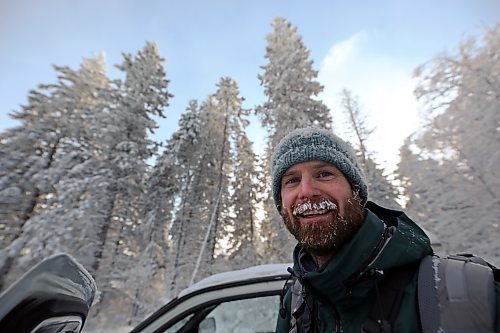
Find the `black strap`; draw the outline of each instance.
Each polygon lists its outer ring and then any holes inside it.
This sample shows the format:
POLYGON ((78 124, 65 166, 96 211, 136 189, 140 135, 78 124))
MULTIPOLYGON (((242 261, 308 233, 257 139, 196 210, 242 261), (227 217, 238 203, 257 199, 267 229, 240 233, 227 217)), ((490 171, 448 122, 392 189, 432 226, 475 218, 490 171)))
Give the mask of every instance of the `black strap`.
POLYGON ((366 321, 362 327, 362 332, 369 333, 388 333, 392 332, 392 328, 397 317, 403 298, 405 289, 414 276, 419 264, 418 262, 385 271, 382 279, 376 284, 376 291, 370 312, 366 321))
POLYGON ((292 318, 291 322, 292 324, 291 331, 296 332, 298 327, 301 327, 301 331, 305 333, 315 333, 317 330, 317 303, 316 299, 314 295, 305 284, 299 284, 298 285, 301 289, 295 304, 291 303, 294 308, 292 311, 292 318))
POLYGON ((419 311, 421 321, 422 329, 423 333, 438 332, 440 324, 438 300, 436 289, 436 279, 433 264, 433 256, 425 256, 421 262, 419 271, 418 282, 418 289, 419 311))

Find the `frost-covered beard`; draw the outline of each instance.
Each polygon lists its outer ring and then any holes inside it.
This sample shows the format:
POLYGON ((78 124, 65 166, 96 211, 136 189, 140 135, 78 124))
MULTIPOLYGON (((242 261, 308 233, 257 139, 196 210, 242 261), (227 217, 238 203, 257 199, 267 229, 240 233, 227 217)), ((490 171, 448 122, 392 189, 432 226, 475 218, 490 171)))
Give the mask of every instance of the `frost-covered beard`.
POLYGON ((364 217, 364 210, 356 196, 354 195, 346 201, 345 216, 341 216, 338 211, 338 204, 329 199, 321 198, 312 200, 292 206, 291 211, 285 211, 283 208, 281 212, 286 227, 304 249, 314 255, 322 256, 338 252, 338 251, 346 242, 350 240, 362 224, 364 217), (333 212, 333 216, 328 220, 324 221, 315 221, 308 223, 301 223, 299 219, 301 215, 305 216, 310 213, 323 214, 333 212))

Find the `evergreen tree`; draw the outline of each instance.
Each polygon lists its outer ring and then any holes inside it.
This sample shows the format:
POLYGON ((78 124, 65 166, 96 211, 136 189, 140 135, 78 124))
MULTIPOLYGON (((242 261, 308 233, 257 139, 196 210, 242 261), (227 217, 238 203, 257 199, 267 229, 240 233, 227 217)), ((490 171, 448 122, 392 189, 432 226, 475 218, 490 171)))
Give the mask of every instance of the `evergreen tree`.
POLYGON ((18 160, 31 161, 31 166, 17 166, 10 164, 11 172, 18 176, 9 180, 14 188, 21 189, 17 204, 23 209, 18 219, 8 221, 17 227, 16 236, 2 252, 3 269, 5 273, 4 277, 16 278, 38 261, 56 252, 63 251, 72 254, 87 267, 92 267, 98 230, 99 215, 105 205, 105 198, 99 195, 105 182, 96 180, 100 177, 99 170, 95 168, 91 131, 87 122, 95 108, 106 101, 109 82, 106 76, 103 58, 85 59, 77 72, 66 67, 55 67, 60 74, 58 82, 52 85, 41 85, 38 91, 31 91, 29 98, 29 104, 13 115, 24 124, 4 134, 2 164, 18 160), (21 142, 24 148, 16 150, 21 142))
POLYGON ((195 102, 191 102, 185 117, 181 117, 180 128, 171 139, 177 140, 176 149, 171 151, 172 161, 177 161, 179 167, 175 174, 181 185, 178 190, 177 200, 170 234, 172 246, 169 252, 169 257, 173 258, 171 273, 169 279, 170 283, 169 294, 173 297, 181 290, 190 284, 191 277, 195 269, 196 263, 203 245, 203 240, 210 222, 210 211, 213 207, 218 190, 216 186, 216 173, 221 149, 224 150, 224 144, 217 139, 216 130, 221 127, 219 115, 214 112, 213 95, 209 97, 199 108, 195 102))
POLYGON ((126 81, 110 81, 106 76, 104 58, 84 59, 78 72, 67 67, 54 67, 60 74, 56 84, 41 85, 39 89, 30 93, 28 105, 14 115, 23 125, 2 134, 1 164, 6 166, 6 172, 1 174, 0 200, 2 204, 2 224, 9 225, 9 237, 1 237, 6 247, 0 251, 0 269, 7 282, 17 277, 36 262, 56 252, 66 252, 71 254, 94 274, 102 292, 93 313, 104 312, 106 317, 116 315, 118 321, 134 319, 140 307, 135 304, 144 276, 132 275, 143 243, 134 231, 142 223, 144 177, 148 171, 146 160, 154 154, 156 146, 148 137, 156 126, 152 116, 162 116, 170 95, 167 91, 167 82, 156 45, 148 43, 136 57, 125 55, 124 63, 120 67, 126 74, 126 81))
POLYGON ((109 125, 112 129, 105 138, 106 146, 109 152, 106 157, 114 178, 111 211, 106 225, 101 234, 100 250, 97 254, 97 268, 100 272, 96 282, 104 287, 100 289, 100 302, 93 307, 93 315, 100 320, 107 320, 101 311, 106 308, 106 316, 113 317, 116 322, 129 322, 138 315, 139 307, 136 303, 143 284, 140 278, 129 279, 130 275, 138 269, 138 259, 145 243, 136 230, 143 222, 145 190, 145 177, 148 172, 147 160, 155 154, 157 144, 149 138, 149 134, 153 133, 157 126, 153 117, 164 117, 163 111, 168 105, 168 100, 173 96, 167 91, 168 83, 163 65, 163 61, 155 44, 147 42, 143 49, 134 56, 125 53, 123 63, 117 67, 125 73, 125 82, 115 81, 120 91, 115 108, 106 119, 102 120, 105 126, 109 125))
POLYGON ((267 44, 265 57, 270 61, 262 67, 265 73, 257 75, 264 88, 264 92, 268 99, 263 105, 256 107, 256 112, 260 117, 264 126, 269 130, 269 145, 272 150, 282 137, 292 130, 300 127, 313 126, 330 129, 332 122, 328 108, 321 101, 314 99, 324 89, 316 80, 318 73, 313 67, 313 61, 309 59, 309 51, 305 46, 301 37, 294 26, 283 17, 276 17, 273 22, 273 32, 267 36, 267 44))
MULTIPOLYGON (((259 247, 258 226, 256 215, 261 203, 257 193, 261 191, 261 185, 259 185, 258 174, 256 169, 257 157, 253 151, 251 142, 244 131, 248 124, 247 120, 238 118, 239 122, 235 123, 233 135, 234 151, 233 155, 234 163, 233 179, 231 181, 231 202, 233 214, 228 222, 233 224, 231 229, 230 242, 230 257, 236 265, 234 268, 241 268, 257 264, 260 258, 257 248, 259 247)), ((243 110, 247 114, 250 110, 243 110)))
MULTIPOLYGON (((225 249, 220 247, 221 240, 231 238, 231 229, 234 225, 234 208, 232 203, 230 186, 235 173, 235 154, 233 138, 238 137, 249 111, 242 107, 243 98, 239 97, 238 85, 232 79, 223 77, 218 84, 216 93, 209 96, 196 113, 198 120, 196 130, 181 127, 183 132, 190 131, 193 135, 187 143, 186 148, 175 152, 182 158, 182 164, 186 170, 184 174, 187 180, 182 182, 177 199, 178 204, 171 229, 173 266, 170 292, 172 296, 193 281, 218 270, 216 257, 224 254, 225 249)), ((253 221, 243 221, 239 223, 250 223, 253 221)))
MULTIPOLYGON (((206 152, 210 153, 212 161, 212 167, 206 167, 207 177, 211 180, 207 187, 207 194, 211 192, 211 199, 208 206, 208 223, 204 228, 205 235, 200 248, 197 261, 192 274, 190 284, 200 276, 202 277, 214 272, 215 257, 221 252, 219 241, 227 236, 227 227, 232 224, 231 207, 231 200, 229 188, 235 161, 231 147, 231 138, 235 130, 241 128, 242 120, 249 114, 249 110, 243 109, 242 104, 244 99, 239 96, 239 90, 236 82, 230 78, 224 76, 218 84, 216 92, 205 106, 206 114, 212 121, 214 127, 210 126, 208 134, 210 139, 206 152)), ((242 223, 249 223, 252 221, 245 221, 242 223)))
POLYGON ((150 312, 157 308, 167 299, 174 296, 171 292, 171 288, 175 290, 175 282, 178 276, 179 267, 182 261, 180 257, 181 250, 185 244, 185 228, 190 219, 181 217, 192 216, 192 211, 186 212, 190 209, 188 202, 176 203, 176 201, 183 197, 191 186, 191 182, 196 172, 197 164, 192 164, 192 159, 199 155, 199 135, 201 126, 197 101, 191 100, 185 113, 180 116, 178 129, 167 142, 164 152, 157 160, 148 182, 148 198, 146 208, 146 221, 141 230, 143 234, 147 235, 146 248, 143 254, 148 260, 154 262, 149 267, 152 271, 144 274, 150 276, 151 285, 145 285, 139 295, 140 303, 146 312, 150 312))

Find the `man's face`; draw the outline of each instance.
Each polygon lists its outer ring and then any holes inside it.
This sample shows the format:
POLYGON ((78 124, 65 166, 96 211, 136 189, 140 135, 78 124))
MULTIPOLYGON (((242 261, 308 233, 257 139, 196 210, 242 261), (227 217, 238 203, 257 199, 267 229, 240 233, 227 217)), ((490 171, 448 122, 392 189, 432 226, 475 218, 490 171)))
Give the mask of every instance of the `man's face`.
POLYGON ((345 176, 334 166, 324 161, 309 161, 294 165, 287 170, 282 177, 281 188, 282 207, 281 212, 286 227, 295 237, 302 246, 312 254, 322 256, 336 253, 355 233, 359 229, 364 217, 364 211, 357 196, 353 191, 345 176))

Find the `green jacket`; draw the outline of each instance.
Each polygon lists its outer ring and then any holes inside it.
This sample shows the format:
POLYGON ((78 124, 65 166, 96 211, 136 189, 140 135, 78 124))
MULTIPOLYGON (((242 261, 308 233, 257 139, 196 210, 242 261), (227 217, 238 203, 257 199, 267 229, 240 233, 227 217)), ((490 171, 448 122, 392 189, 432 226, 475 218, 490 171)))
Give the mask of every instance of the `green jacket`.
MULTIPOLYGON (((315 270, 311 265, 312 260, 309 255, 298 246, 294 249, 294 261, 293 274, 305 284, 310 286, 317 299, 318 305, 318 332, 325 332, 360 333, 362 325, 366 320, 372 306, 378 299, 376 295, 376 285, 377 277, 370 277, 361 279, 347 288, 345 282, 356 273, 364 270, 368 266, 382 271, 412 263, 418 262, 425 256, 432 253, 429 239, 422 230, 402 212, 389 210, 368 201, 367 207, 367 214, 361 227, 352 240, 343 247, 336 256, 331 259, 321 271, 315 270), (375 251, 386 228, 386 224, 395 225, 396 229, 387 244, 379 251, 375 251), (367 262, 368 258, 373 262, 370 266, 367 262), (375 254, 377 259, 371 260, 375 254)), ((417 290, 417 273, 406 287, 401 306, 392 331, 398 333, 421 332, 421 328, 418 311, 417 290)), ((285 311, 280 311, 285 317, 278 316, 276 332, 289 333, 290 325, 290 317, 291 287, 284 298, 285 311)), ((495 299, 496 303, 495 316, 495 332, 500 333, 500 282, 495 282, 495 299)), ((298 333, 302 332, 300 327, 298 333)))
MULTIPOLYGON (((376 299, 376 277, 369 277, 360 280, 348 289, 344 282, 355 273, 365 269, 367 259, 372 255, 384 232, 385 226, 384 221, 396 222, 396 229, 385 247, 377 253, 378 255, 371 266, 379 271, 416 262, 425 256, 432 253, 429 239, 421 228, 420 228, 403 213, 386 209, 369 202, 366 217, 361 227, 353 238, 327 264, 320 272, 305 268, 312 266, 308 263, 311 259, 299 246, 295 247, 293 274, 311 287, 313 293, 320 296, 318 302, 319 332, 330 332, 359 333, 370 311, 372 304, 376 299)), ((421 332, 418 314, 418 308, 416 292, 417 280, 415 275, 412 281, 408 284, 393 331, 398 333, 413 332, 421 332)), ((284 300, 284 304, 287 314, 285 318, 278 316, 276 332, 283 333, 289 332, 290 326, 290 312, 291 292, 289 288, 284 300)))

